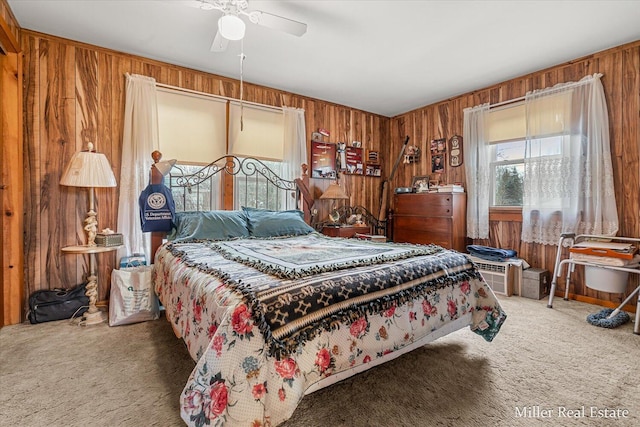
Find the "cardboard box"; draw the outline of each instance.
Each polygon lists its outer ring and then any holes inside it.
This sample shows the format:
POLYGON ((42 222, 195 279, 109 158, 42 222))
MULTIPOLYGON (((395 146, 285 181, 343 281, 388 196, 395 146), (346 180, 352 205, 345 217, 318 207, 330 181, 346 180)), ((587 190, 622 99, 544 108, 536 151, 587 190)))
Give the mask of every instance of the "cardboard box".
POLYGON ((539 300, 549 295, 550 287, 550 274, 547 270, 535 268, 530 268, 522 271, 522 297, 530 298, 539 300))

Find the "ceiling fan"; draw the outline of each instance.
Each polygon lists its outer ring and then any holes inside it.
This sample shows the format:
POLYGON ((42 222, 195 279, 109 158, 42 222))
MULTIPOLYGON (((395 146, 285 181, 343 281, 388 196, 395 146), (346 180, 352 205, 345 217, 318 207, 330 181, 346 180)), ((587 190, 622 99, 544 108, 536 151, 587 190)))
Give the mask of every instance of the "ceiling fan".
POLYGON ((226 51, 229 41, 241 40, 244 36, 245 32, 245 23, 240 16, 246 16, 251 23, 282 31, 297 36, 301 36, 307 31, 307 25, 303 23, 280 16, 257 10, 249 10, 249 5, 247 0, 192 0, 189 5, 205 10, 218 10, 224 12, 218 21, 218 30, 211 46, 211 51, 216 52, 226 51))

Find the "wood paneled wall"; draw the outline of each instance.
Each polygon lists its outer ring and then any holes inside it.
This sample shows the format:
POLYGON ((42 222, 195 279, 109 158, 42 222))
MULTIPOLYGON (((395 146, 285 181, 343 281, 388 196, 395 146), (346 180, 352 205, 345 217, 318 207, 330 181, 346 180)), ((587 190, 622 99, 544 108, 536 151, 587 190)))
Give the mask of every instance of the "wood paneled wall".
MULTIPOLYGON (((498 103, 523 96, 528 91, 549 87, 559 83, 579 80, 586 75, 601 73, 608 106, 612 159, 615 176, 616 201, 620 222, 619 236, 640 237, 640 40, 563 64, 415 110, 393 118, 391 125, 391 153, 400 150, 402 137, 409 134, 414 144, 421 146, 424 154, 421 163, 400 166, 392 187, 409 185, 413 175, 428 175, 430 171, 429 141, 438 138, 449 138, 455 134, 462 135, 463 125, 463 109, 485 103, 498 103)), ((505 215, 492 215, 490 223, 490 238, 473 243, 491 246, 516 249, 521 257, 527 260, 532 266, 547 269, 552 272, 555 264, 556 245, 525 244, 520 241, 521 221, 505 215)), ((620 301, 620 296, 594 291, 585 286, 579 269, 570 291, 585 300, 602 300, 616 302, 620 301)), ((456 168, 447 167, 444 177, 445 182, 465 182, 464 165, 456 168)), ((628 287, 629 292, 638 285, 638 275, 632 275, 628 287)))
MULTIPOLYGON (((26 256, 25 279, 26 295, 38 289, 70 286, 81 282, 86 275, 88 267, 87 257, 61 254, 61 248, 68 245, 82 244, 86 241, 82 226, 88 204, 87 193, 81 189, 63 187, 58 184, 62 171, 75 151, 81 150, 89 140, 94 142, 98 150, 106 154, 118 179, 121 160, 122 132, 125 101, 125 73, 146 75, 154 78, 160 83, 212 94, 235 98, 239 97, 239 81, 189 69, 29 31, 22 31, 21 44, 24 51, 25 118, 25 160, 26 256)), ((311 132, 323 127, 331 132, 330 142, 359 140, 365 149, 382 150, 389 138, 389 118, 306 97, 245 83, 244 92, 245 100, 271 105, 301 108, 306 111, 306 126, 309 142, 311 132)), ((375 212, 380 192, 381 178, 347 176, 340 181, 351 197, 351 205, 362 205, 375 212)), ((116 229, 118 193, 117 189, 97 189, 96 199, 99 227, 116 229)), ((108 298, 110 272, 117 264, 112 253, 98 255, 99 279, 99 301, 108 298)), ((329 180, 313 179, 310 184, 317 198, 331 184, 329 180)), ((320 217, 325 216, 330 206, 328 202, 316 201, 320 217)))
POLYGON ((19 36, 20 28, 6 0, 0 0, 0 16, 2 24, 1 25, 5 28, 6 32, 11 34, 14 40, 19 40, 19 36))
POLYGON ((4 0, 0 4, 0 141, 0 163, 2 167, 0 174, 0 326, 16 323, 20 322, 24 296, 23 272, 24 268, 23 221, 24 216, 23 195, 23 143, 22 132, 23 128, 22 117, 22 55, 17 35, 19 31, 16 22, 4 0))

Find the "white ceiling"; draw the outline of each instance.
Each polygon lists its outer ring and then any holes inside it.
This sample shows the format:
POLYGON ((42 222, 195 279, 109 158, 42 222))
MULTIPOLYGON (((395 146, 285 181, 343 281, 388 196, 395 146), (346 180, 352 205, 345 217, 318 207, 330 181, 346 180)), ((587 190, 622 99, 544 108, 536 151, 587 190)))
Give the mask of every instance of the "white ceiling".
MULTIPOLYGON (((298 37, 249 23, 244 40, 244 81, 345 105, 390 117, 439 101, 622 44, 640 39, 640 1, 519 1, 435 1, 297 0, 291 1, 249 0, 249 9, 263 11, 307 23, 307 33, 298 37)), ((148 0, 7 0, 21 27, 232 78, 240 78, 240 42, 231 42, 225 53, 211 53, 210 48, 221 12, 200 10, 186 5, 190 1, 148 0)))

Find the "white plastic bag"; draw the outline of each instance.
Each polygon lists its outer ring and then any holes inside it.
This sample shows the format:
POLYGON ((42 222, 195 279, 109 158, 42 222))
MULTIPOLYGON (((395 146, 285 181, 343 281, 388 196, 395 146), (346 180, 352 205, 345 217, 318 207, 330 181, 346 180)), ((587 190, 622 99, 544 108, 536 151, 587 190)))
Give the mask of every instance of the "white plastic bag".
POLYGON ((141 266, 121 269, 112 271, 109 309, 109 326, 116 326, 152 320, 159 319, 159 306, 158 299, 154 291, 152 281, 152 273, 153 265, 149 266, 141 266))

